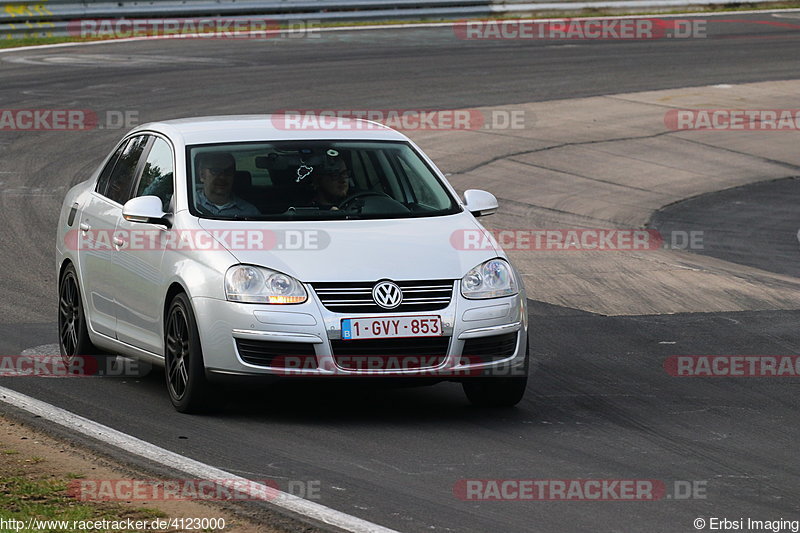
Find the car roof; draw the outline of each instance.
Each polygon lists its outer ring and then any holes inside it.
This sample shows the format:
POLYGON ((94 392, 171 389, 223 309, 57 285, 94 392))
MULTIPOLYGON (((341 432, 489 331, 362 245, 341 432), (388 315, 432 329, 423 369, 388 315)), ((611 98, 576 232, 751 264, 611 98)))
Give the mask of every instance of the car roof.
POLYGON ((133 132, 148 130, 162 133, 176 140, 179 136, 186 145, 234 142, 296 140, 377 140, 408 141, 407 137, 392 129, 376 122, 358 119, 323 116, 309 112, 308 114, 239 115, 186 118, 147 123, 135 128, 133 132))

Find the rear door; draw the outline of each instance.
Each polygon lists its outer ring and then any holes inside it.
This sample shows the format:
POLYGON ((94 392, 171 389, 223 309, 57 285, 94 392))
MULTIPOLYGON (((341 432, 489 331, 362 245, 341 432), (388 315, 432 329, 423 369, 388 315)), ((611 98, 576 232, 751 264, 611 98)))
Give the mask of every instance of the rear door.
POLYGON ((122 205, 129 198, 140 160, 148 139, 146 134, 130 138, 121 144, 100 174, 95 191, 91 194, 81 213, 79 224, 80 235, 78 257, 85 297, 85 304, 88 310, 87 317, 93 330, 116 339, 116 324, 115 293, 120 288, 114 283, 113 266, 115 250, 113 240, 117 221, 121 217, 122 205))

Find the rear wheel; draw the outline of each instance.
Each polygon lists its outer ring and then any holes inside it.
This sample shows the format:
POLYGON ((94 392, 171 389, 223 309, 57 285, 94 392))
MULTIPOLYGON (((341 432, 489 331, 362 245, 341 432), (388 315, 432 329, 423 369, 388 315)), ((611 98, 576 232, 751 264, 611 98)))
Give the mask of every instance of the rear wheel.
POLYGON ((165 324, 165 372, 167 388, 173 405, 177 411, 187 413, 200 411, 208 405, 209 385, 205 375, 205 371, 200 340, 195 318, 188 297, 182 293, 175 296, 170 305, 165 324))
POLYGON ((73 265, 69 264, 65 269, 59 281, 59 313, 58 318, 60 354, 66 363, 71 363, 78 356, 98 353, 89 337, 87 324, 77 274, 73 265))
POLYGON ((526 391, 528 379, 529 345, 525 354, 524 375, 511 377, 481 377, 465 380, 462 385, 464 391, 471 404, 481 407, 512 407, 521 401, 526 391))

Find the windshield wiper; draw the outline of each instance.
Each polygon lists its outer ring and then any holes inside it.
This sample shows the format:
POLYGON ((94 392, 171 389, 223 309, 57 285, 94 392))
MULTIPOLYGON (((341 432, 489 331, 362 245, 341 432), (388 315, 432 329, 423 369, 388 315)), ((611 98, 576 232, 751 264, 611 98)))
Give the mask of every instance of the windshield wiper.
POLYGON ((298 217, 315 219, 324 218, 333 218, 337 219, 341 218, 345 218, 346 212, 337 210, 323 209, 316 207, 296 207, 292 206, 280 215, 289 218, 300 218, 298 217))

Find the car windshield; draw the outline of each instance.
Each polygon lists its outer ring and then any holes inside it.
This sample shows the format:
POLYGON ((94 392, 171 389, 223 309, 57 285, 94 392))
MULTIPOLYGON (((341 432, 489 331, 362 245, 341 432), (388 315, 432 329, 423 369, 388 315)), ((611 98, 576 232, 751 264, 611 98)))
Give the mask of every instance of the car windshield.
POLYGON ((187 148, 188 181, 191 210, 195 215, 207 218, 257 220, 400 218, 436 216, 458 213, 460 207, 443 183, 414 149, 406 142, 337 141, 284 141, 278 142, 239 143, 191 146, 187 148))

